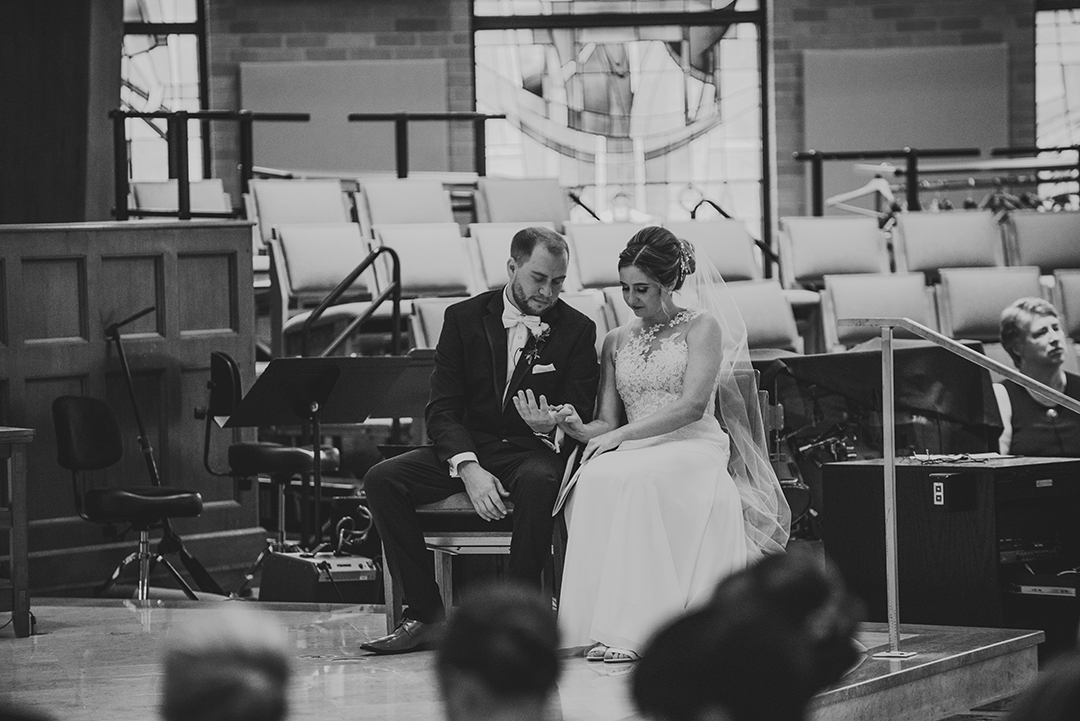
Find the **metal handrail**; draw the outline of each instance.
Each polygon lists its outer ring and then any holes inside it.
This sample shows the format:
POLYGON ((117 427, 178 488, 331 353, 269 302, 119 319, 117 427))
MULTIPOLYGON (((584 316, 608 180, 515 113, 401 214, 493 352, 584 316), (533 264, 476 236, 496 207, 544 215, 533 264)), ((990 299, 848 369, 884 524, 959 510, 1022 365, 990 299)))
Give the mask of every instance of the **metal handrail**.
POLYGON ((394 249, 387 246, 381 246, 375 249, 342 280, 334 289, 330 291, 304 321, 301 332, 301 356, 307 357, 308 351, 310 330, 327 309, 336 303, 363 271, 370 267, 381 254, 388 253, 392 260, 391 283, 371 301, 369 307, 349 324, 319 355, 325 357, 331 354, 362 324, 371 318, 378 306, 390 297, 392 301, 391 355, 398 355, 400 346, 400 318, 401 286, 399 257, 394 249))
POLYGON ((907 318, 894 317, 840 318, 838 324, 847 326, 876 327, 881 329, 882 349, 882 411, 884 470, 884 500, 887 608, 890 648, 888 652, 874 655, 878 658, 906 658, 916 654, 900 650, 896 504, 895 401, 894 397, 895 379, 893 360, 893 329, 901 328, 985 369, 996 372, 1027 389, 1051 400, 1076 413, 1080 413, 1080 402, 1007 366, 969 348, 924 325, 907 318))
POLYGON ((395 159, 397 178, 407 178, 409 170, 408 137, 408 125, 410 121, 468 121, 473 123, 474 137, 474 161, 476 174, 482 177, 486 175, 486 121, 492 119, 506 119, 506 114, 493 114, 465 111, 415 111, 411 112, 400 111, 396 112, 359 112, 347 114, 348 122, 393 122, 395 126, 395 159))
POLYGON ((114 179, 115 206, 112 213, 117 220, 127 220, 131 215, 150 216, 165 215, 187 221, 194 217, 238 217, 234 214, 222 215, 216 213, 192 212, 190 206, 187 124, 189 120, 237 121, 239 128, 240 174, 241 192, 247 192, 254 165, 253 154, 253 121, 278 122, 308 122, 311 118, 310 113, 256 112, 247 109, 237 110, 143 111, 117 109, 109 110, 108 116, 113 120, 114 179), (154 119, 166 119, 168 131, 166 139, 169 146, 170 176, 177 178, 178 210, 174 213, 132 211, 128 206, 129 181, 128 176, 128 152, 125 123, 127 118, 154 119))
POLYGON ((1044 384, 1034 380, 1015 369, 974 350, 926 326, 907 318, 878 317, 878 318, 853 318, 837 320, 840 325, 868 327, 893 327, 902 328, 971 362, 1004 377, 1061 405, 1069 410, 1080 414, 1080 402, 1044 384))

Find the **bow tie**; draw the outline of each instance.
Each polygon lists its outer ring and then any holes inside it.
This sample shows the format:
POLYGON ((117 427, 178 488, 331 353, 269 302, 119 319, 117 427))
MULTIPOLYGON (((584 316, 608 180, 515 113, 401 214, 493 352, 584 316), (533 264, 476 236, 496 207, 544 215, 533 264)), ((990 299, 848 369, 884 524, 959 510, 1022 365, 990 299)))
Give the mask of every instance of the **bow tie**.
POLYGON ((523 314, 515 308, 509 306, 505 306, 502 315, 502 321, 504 328, 509 329, 513 328, 519 324, 524 324, 532 336, 536 336, 539 332, 542 320, 539 316, 523 314))

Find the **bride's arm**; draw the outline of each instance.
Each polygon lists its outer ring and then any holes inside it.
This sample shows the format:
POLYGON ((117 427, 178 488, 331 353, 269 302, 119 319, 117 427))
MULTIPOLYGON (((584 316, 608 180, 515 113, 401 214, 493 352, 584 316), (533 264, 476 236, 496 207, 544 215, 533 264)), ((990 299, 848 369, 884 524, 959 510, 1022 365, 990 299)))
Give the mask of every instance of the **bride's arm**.
POLYGON ((624 409, 616 387, 614 358, 618 343, 618 334, 620 329, 613 329, 605 337, 601 355, 601 369, 598 398, 598 405, 594 420, 587 424, 583 424, 576 410, 569 403, 555 413, 557 423, 567 435, 583 443, 615 428, 621 423, 624 416, 624 409))
POLYGON ((623 442, 655 436, 670 432, 701 419, 704 415, 713 392, 722 357, 722 333, 718 322, 711 314, 702 314, 691 323, 687 331, 688 360, 683 382, 682 393, 677 400, 648 416, 597 435, 592 436, 582 456, 582 462, 597 454, 613 449, 623 442))

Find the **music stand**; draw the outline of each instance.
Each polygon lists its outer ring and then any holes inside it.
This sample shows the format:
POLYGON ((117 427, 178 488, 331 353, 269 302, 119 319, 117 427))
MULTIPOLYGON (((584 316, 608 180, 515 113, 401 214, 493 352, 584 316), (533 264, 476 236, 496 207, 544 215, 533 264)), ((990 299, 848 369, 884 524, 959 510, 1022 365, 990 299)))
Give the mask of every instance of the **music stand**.
POLYGON ((322 423, 359 424, 371 416, 388 417, 401 415, 401 409, 420 407, 426 402, 433 359, 425 356, 373 356, 369 357, 310 357, 280 358, 272 360, 223 426, 232 427, 310 424, 313 453, 312 475, 315 499, 313 549, 322 544, 320 436, 322 423))

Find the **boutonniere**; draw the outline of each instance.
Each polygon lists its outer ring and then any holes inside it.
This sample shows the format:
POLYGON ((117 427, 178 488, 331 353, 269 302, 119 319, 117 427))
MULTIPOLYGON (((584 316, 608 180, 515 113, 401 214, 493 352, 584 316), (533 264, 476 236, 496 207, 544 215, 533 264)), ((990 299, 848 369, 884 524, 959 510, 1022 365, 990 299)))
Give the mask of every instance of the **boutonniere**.
POLYGON ((551 327, 547 323, 541 322, 534 336, 530 330, 530 336, 523 351, 524 357, 527 365, 531 366, 535 364, 547 341, 551 331, 551 327))

